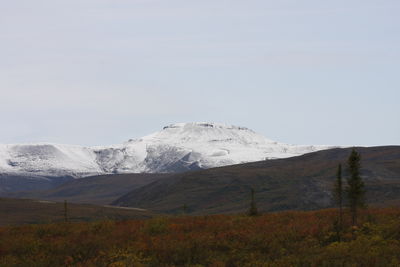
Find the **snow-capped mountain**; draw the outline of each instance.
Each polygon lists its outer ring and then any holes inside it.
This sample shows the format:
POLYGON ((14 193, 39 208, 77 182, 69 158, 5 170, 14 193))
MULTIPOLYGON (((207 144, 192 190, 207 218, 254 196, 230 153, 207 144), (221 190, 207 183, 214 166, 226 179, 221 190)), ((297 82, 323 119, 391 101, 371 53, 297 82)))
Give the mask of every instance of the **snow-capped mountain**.
POLYGON ((267 139, 247 128, 215 123, 180 123, 167 126, 160 131, 138 139, 132 139, 122 144, 106 147, 87 147, 70 145, 48 144, 30 144, 0 145, 0 174, 23 175, 64 176, 82 177, 99 174, 116 173, 132 173, 179 172, 189 170, 215 167, 276 158, 285 158, 334 147, 330 146, 304 146, 284 144, 267 139))

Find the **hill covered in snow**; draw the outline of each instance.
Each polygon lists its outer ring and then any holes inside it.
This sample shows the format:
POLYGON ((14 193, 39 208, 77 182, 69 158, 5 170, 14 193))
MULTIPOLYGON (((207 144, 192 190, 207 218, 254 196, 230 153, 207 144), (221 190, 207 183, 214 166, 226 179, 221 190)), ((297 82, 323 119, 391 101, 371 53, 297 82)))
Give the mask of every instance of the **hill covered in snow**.
POLYGON ((334 148, 330 146, 292 145, 275 142, 247 128, 215 123, 177 123, 165 127, 160 131, 138 139, 132 139, 122 144, 105 147, 88 147, 72 145, 48 144, 6 144, 0 145, 0 173, 10 175, 44 176, 49 177, 71 176, 76 178, 100 174, 119 173, 170 173, 209 168, 268 159, 292 157, 320 150, 334 148))

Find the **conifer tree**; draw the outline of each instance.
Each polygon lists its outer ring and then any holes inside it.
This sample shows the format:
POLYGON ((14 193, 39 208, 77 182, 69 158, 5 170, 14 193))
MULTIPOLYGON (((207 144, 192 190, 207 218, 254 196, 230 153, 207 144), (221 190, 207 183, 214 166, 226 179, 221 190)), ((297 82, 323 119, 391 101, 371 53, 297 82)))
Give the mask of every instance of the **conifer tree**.
POLYGON ((258 215, 258 211, 256 205, 254 195, 254 190, 252 187, 251 192, 251 198, 250 207, 248 213, 249 216, 256 216, 258 215))
POLYGON ((337 228, 339 242, 340 240, 340 233, 343 228, 343 208, 342 210, 343 204, 343 191, 342 172, 342 167, 339 163, 336 175, 336 179, 335 181, 333 194, 336 206, 339 208, 339 217, 337 222, 335 222, 335 225, 337 225, 338 229, 337 228))
POLYGON ((188 211, 188 207, 185 203, 182 208, 183 214, 184 215, 186 215, 188 211))
POLYGON ((68 213, 67 202, 68 201, 64 200, 64 221, 67 222, 68 222, 68 213))
POLYGON ((336 204, 339 209, 339 224, 342 225, 342 219, 343 215, 342 211, 343 205, 343 191, 342 172, 342 167, 339 163, 336 175, 336 179, 334 189, 334 196, 336 204))
POLYGON ((346 189, 348 203, 350 210, 352 218, 352 226, 358 225, 357 224, 358 209, 365 206, 365 201, 364 197, 365 193, 364 184, 361 178, 360 173, 360 161, 361 157, 359 153, 353 148, 351 153, 348 159, 348 168, 349 176, 347 180, 348 185, 346 189))

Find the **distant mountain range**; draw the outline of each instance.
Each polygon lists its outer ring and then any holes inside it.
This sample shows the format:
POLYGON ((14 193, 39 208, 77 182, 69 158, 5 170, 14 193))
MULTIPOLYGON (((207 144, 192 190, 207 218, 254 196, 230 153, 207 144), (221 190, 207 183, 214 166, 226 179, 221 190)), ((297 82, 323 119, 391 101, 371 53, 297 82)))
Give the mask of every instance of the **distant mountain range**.
POLYGON ((119 145, 96 147, 87 147, 72 145, 48 144, 6 144, 0 145, 0 193, 9 191, 51 188, 70 179, 105 174, 128 173, 175 173, 270 159, 291 157, 334 147, 330 146, 303 146, 279 143, 268 139, 247 128, 215 123, 180 123, 167 126, 160 131, 141 138, 131 140, 119 145))
MULTIPOLYGON (((302 146, 285 144, 272 141, 246 128, 214 123, 180 123, 167 126, 160 131, 142 138, 130 140, 120 145, 105 147, 89 147, 49 144, 0 145, 0 197, 27 198, 102 205, 110 204, 125 207, 140 208, 159 213, 181 213, 184 205, 187 213, 194 214, 233 213, 245 211, 248 206, 251 187, 255 190, 257 203, 261 211, 276 211, 294 209, 317 209, 331 206, 331 190, 338 163, 345 164, 351 148, 327 146, 302 146)), ((367 187, 367 202, 376 205, 400 205, 400 146, 384 146, 380 147, 356 147, 362 158, 362 168, 361 173, 367 187)))
MULTIPOLYGON (((344 169, 344 177, 346 177, 346 164, 351 148, 337 148, 310 153, 300 156, 283 159, 269 160, 182 173, 168 174, 127 174, 105 175, 90 177, 83 179, 73 179, 54 188, 41 191, 19 192, 8 196, 61 201, 66 200, 77 203, 87 203, 104 205, 109 204, 147 209, 157 213, 166 213, 179 214, 183 212, 182 206, 186 205, 186 212, 190 214, 207 214, 244 212, 248 207, 250 199, 250 188, 255 189, 255 195, 258 208, 263 212, 297 209, 304 210, 332 207, 331 192, 338 164, 342 162, 344 169)), ((393 205, 400 206, 400 146, 386 146, 384 147, 356 147, 357 151, 361 153, 361 175, 366 184, 367 192, 367 202, 372 205, 388 206, 393 205)))

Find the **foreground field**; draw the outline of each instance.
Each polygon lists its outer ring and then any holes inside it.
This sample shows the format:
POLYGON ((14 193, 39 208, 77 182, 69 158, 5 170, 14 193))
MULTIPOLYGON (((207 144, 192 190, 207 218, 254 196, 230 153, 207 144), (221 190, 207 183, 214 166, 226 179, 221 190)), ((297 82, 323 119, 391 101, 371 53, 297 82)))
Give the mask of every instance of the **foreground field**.
POLYGON ((308 212, 292 212, 272 213, 254 217, 239 215, 219 215, 195 217, 186 217, 154 218, 146 220, 92 222, 88 223, 62 223, 8 227, 0 227, 0 266, 198 266, 374 266, 400 266, 400 209, 396 208, 367 210, 362 214, 359 228, 352 228, 347 225, 341 236, 342 242, 338 242, 338 233, 334 223, 336 216, 336 210, 327 210, 308 212))
MULTIPOLYGON (((65 222, 65 210, 64 203, 60 202, 46 201, 40 200, 22 199, 0 198, 0 226, 27 224, 50 223, 65 222)), ((139 219, 144 219, 154 217, 154 213, 145 210, 114 207, 83 204, 76 204, 68 203, 67 210, 68 220, 71 222, 83 222, 103 220, 109 219, 114 220, 139 219)))

